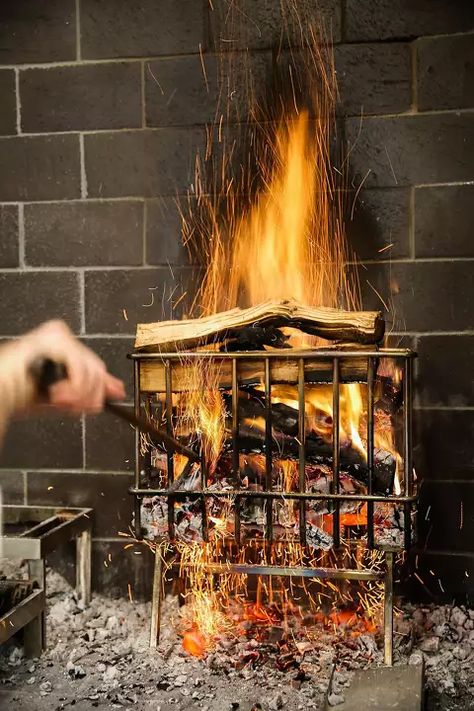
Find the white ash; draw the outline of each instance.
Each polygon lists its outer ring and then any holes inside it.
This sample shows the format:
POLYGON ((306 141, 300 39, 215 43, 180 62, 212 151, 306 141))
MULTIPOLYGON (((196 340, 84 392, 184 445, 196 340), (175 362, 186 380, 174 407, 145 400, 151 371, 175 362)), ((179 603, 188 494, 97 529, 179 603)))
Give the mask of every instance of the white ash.
MULTIPOLYGON (((288 667, 283 671, 277 666, 286 660, 275 644, 260 645, 254 638, 221 639, 204 660, 186 656, 171 621, 178 613, 176 598, 167 597, 164 604, 162 634, 159 652, 150 652, 148 648, 150 605, 95 596, 86 611, 78 604, 74 593, 56 573, 48 573, 48 649, 39 660, 24 660, 20 647, 13 643, 3 648, 0 655, 0 700, 23 711, 46 711, 74 707, 79 711, 99 707, 144 711, 197 709, 211 711, 250 711, 259 707, 265 711, 281 708, 290 711, 323 708, 326 694, 334 708, 344 699, 353 670, 383 663, 381 638, 370 634, 345 636, 341 627, 336 635, 329 629, 318 629, 313 639, 300 640, 288 658, 288 667)), ((425 664, 429 688, 428 711, 459 711, 474 707, 474 611, 463 607, 421 606, 404 605, 395 622, 395 663, 425 664)), ((278 639, 279 629, 271 633, 278 639)))

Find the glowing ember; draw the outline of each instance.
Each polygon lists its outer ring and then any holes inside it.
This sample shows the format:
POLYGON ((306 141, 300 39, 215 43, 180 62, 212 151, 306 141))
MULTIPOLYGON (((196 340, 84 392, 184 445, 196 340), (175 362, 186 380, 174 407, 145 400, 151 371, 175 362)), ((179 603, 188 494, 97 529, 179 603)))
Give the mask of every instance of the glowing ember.
POLYGON ((191 630, 184 633, 182 643, 183 649, 189 654, 193 656, 200 657, 204 656, 206 651, 206 644, 204 636, 197 630, 191 630))

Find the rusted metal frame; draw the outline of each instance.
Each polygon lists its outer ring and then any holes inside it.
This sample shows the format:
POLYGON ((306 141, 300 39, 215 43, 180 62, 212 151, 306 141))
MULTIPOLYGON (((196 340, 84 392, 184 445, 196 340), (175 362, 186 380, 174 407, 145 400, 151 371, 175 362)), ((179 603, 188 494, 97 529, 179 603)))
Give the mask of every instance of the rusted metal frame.
MULTIPOLYGON (((141 413, 141 402, 140 379, 140 362, 135 359, 134 366, 134 411, 137 418, 141 413)), ((134 439, 135 451, 135 458, 134 479, 135 487, 140 487, 140 481, 141 462, 140 431, 136 426, 134 439)), ((141 519, 141 502, 136 500, 134 503, 134 518, 135 536, 138 540, 142 540, 141 519)))
MULTIPOLYGON (((368 482, 367 493, 371 496, 373 493, 374 465, 374 395, 375 373, 376 364, 373 357, 367 358, 367 458, 368 482)), ((367 502, 367 545, 369 549, 374 549, 374 505, 372 501, 367 502)))
MULTIPOLYGON (((333 360, 333 454, 333 478, 332 493, 338 496, 339 492, 340 456, 340 377, 339 360, 335 358, 333 360)), ((340 502, 336 499, 333 514, 333 541, 336 548, 340 546, 340 502)))
MULTIPOLYGON (((403 409, 404 425, 403 429, 404 435, 404 492, 405 496, 412 496, 413 492, 413 444, 412 440, 413 418, 413 363, 412 359, 405 359, 403 371, 403 409)), ((407 501, 404 506, 404 545, 405 549, 409 549, 411 542, 411 504, 407 501)))
MULTIPOLYGON (((265 398, 265 488, 267 492, 272 492, 272 471, 273 467, 272 454, 272 421, 271 398, 271 385, 270 360, 267 356, 264 361, 264 376, 265 398)), ((266 533, 265 537, 267 546, 267 554, 269 554, 273 538, 273 500, 271 497, 267 499, 266 508, 266 533)))
MULTIPOLYGON (((165 379, 166 391, 165 395, 166 403, 166 431, 168 435, 173 436, 173 428, 172 415, 173 411, 172 396, 172 371, 170 358, 166 358, 165 363, 165 379)), ((173 495, 168 492, 167 496, 168 522, 168 533, 170 541, 174 540, 175 533, 174 518, 174 507, 175 499, 173 495)), ((170 487, 174 480, 174 461, 173 452, 167 451, 167 469, 168 487, 170 487)))
MULTIPOLYGON (((299 493, 304 493, 306 486, 306 465, 305 442, 306 433, 305 420, 305 382, 304 359, 300 358, 298 361, 298 445, 299 449, 298 454, 298 483, 299 493)), ((299 537, 301 545, 306 545, 306 504, 305 500, 300 500, 299 507, 299 537)))
POLYGON ((21 629, 25 630, 25 655, 28 657, 39 657, 42 651, 45 647, 45 643, 43 635, 44 628, 43 621, 45 610, 45 594, 44 589, 39 589, 34 591, 17 605, 3 615, 0 619, 0 644, 3 644, 21 629))
MULTIPOLYGON (((232 426, 232 468, 234 481, 240 481, 239 468, 239 431, 238 378, 238 368, 237 359, 232 359, 232 410, 231 414, 232 426)), ((240 518, 241 500, 237 495, 234 502, 234 536, 237 544, 240 545, 241 541, 241 523, 240 518)))

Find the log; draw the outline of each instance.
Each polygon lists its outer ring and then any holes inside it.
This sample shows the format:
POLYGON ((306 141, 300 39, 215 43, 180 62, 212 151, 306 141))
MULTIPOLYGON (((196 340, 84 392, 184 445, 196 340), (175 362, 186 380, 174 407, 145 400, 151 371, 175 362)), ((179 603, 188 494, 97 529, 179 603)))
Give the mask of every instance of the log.
MULTIPOLYGON (((212 358, 206 357, 195 359, 173 359, 172 364, 172 392, 179 393, 209 387, 227 389, 232 387, 232 362, 230 358, 216 353, 212 358), (206 359, 206 364, 203 368, 207 377, 197 378, 192 364, 197 360, 201 363, 206 359)), ((140 359, 140 390, 144 393, 166 393, 166 376, 164 359, 156 358, 140 359)), ((292 350, 273 351, 270 363, 271 384, 294 384, 298 382, 298 359, 292 356, 292 350)), ((331 383, 333 378, 332 361, 328 358, 319 358, 305 357, 305 382, 309 384, 331 383)), ((239 358, 238 363, 238 379, 240 385, 254 385, 262 382, 264 377, 264 351, 261 358, 239 358)), ((342 383, 355 382, 367 382, 367 363, 364 357, 348 357, 340 359, 340 378, 342 383)), ((362 355, 365 347, 357 346, 362 355)), ((353 349, 347 343, 344 348, 353 349)), ((340 351, 343 347, 339 346, 336 350, 340 351)), ((317 355, 317 348, 312 352, 317 355)))
MULTIPOLYGON (((393 493, 396 462, 392 454, 377 447, 374 452, 374 463, 373 490, 374 494, 388 495, 393 493)), ((368 472, 366 460, 358 450, 352 447, 340 448, 340 470, 367 487, 368 481, 368 472)), ((310 463, 323 463, 331 465, 332 459, 332 447, 322 439, 311 433, 305 439, 305 458, 310 463)), ((273 435, 274 457, 278 459, 299 459, 299 444, 295 438, 273 429, 273 435)), ((240 427, 239 434, 239 452, 246 453, 263 453, 265 434, 247 426, 240 427)))
POLYGON ((277 301, 268 301, 246 309, 235 308, 228 311, 196 319, 149 323, 137 325, 135 348, 142 351, 173 352, 193 349, 210 344, 221 343, 234 336, 242 329, 256 324, 263 326, 296 328, 308 334, 331 340, 339 340, 365 344, 376 344, 382 341, 384 333, 384 321, 380 312, 352 312, 322 307, 316 308, 302 305, 290 299, 277 301))

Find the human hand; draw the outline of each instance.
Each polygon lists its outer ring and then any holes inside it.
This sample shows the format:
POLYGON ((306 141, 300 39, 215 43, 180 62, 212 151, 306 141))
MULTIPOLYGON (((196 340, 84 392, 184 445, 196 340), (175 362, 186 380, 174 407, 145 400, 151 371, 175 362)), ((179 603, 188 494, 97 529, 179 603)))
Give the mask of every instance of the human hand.
POLYGON ((96 354, 77 340, 63 321, 48 321, 32 331, 0 348, 0 393, 2 397, 2 410, 5 406, 7 416, 29 409, 41 403, 34 380, 30 373, 30 367, 38 358, 48 358, 64 366, 67 374, 65 379, 52 385, 49 389, 48 404, 69 412, 100 412, 106 399, 125 399, 124 383, 108 373, 104 363, 96 354))

